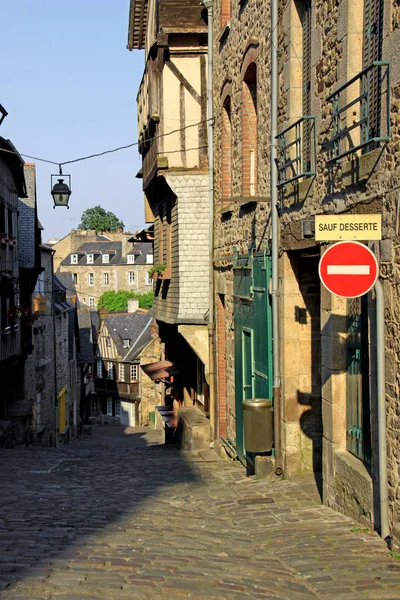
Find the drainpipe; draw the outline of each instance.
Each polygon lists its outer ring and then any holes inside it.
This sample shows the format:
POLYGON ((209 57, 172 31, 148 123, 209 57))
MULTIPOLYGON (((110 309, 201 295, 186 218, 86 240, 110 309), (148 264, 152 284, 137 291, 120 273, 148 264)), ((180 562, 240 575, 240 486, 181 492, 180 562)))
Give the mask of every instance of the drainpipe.
POLYGON ((270 165, 271 173, 271 218, 272 240, 272 321, 273 353, 273 392, 274 426, 275 470, 277 474, 282 474, 280 423, 281 407, 280 355, 279 332, 278 295, 278 268, 279 236, 277 173, 277 140, 278 86, 278 0, 271 0, 271 136, 270 140, 271 146, 271 161, 270 165))
POLYGON ((208 13, 208 66, 207 89, 207 107, 208 129, 208 160, 209 182, 209 309, 208 328, 209 350, 209 375, 210 409, 211 439, 215 439, 217 435, 216 425, 215 378, 214 368, 215 360, 214 319, 214 268, 213 263, 214 241, 214 226, 213 222, 214 212, 213 175, 213 108, 213 0, 203 0, 203 4, 208 13))
POLYGON ((388 510, 388 491, 387 468, 386 427, 386 406, 385 383, 385 330, 384 307, 384 296, 383 287, 381 282, 378 278, 375 285, 376 301, 377 339, 377 392, 378 414, 378 426, 379 468, 380 523, 381 529, 381 536, 384 540, 390 536, 388 510))

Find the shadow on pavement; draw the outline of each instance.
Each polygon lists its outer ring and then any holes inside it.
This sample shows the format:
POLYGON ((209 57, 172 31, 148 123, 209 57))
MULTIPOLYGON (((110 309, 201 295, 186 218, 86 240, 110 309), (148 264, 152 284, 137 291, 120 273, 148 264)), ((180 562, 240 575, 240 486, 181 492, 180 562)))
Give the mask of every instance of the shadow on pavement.
POLYGON ((68 549, 75 556, 89 538, 93 544, 93 535, 103 530, 110 531, 157 493, 157 503, 168 498, 168 487, 176 485, 196 482, 197 476, 184 457, 174 447, 162 445, 160 432, 143 428, 139 429, 108 426, 110 427, 93 427, 93 438, 82 438, 57 449, 38 449, 32 448, 0 451, 2 466, 0 476, 0 589, 9 588, 15 581, 21 581, 28 572, 30 577, 36 570, 31 567, 39 567, 43 573, 58 556, 64 560, 69 556, 68 549), (165 488, 165 494, 159 493, 165 488))

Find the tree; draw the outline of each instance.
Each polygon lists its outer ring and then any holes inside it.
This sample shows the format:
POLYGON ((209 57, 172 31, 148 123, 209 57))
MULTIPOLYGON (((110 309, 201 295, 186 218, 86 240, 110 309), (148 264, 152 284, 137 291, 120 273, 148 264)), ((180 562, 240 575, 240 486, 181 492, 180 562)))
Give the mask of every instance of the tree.
POLYGON ((142 294, 136 292, 124 291, 110 291, 102 294, 98 302, 98 309, 105 308, 110 312, 123 312, 128 310, 128 299, 135 298, 139 299, 139 308, 148 309, 152 307, 154 295, 152 291, 142 294))
POLYGON ((96 206, 85 210, 82 214, 79 229, 87 230, 89 229, 97 231, 95 232, 105 231, 114 232, 121 228, 123 229, 124 223, 117 218, 115 214, 110 211, 107 211, 100 206, 96 206))

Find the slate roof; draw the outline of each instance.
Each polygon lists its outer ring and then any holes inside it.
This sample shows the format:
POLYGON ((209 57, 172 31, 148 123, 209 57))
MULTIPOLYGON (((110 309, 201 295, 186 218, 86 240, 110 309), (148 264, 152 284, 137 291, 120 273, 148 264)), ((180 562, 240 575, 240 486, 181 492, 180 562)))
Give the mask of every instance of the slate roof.
MULTIPOLYGON (((58 303, 54 302, 55 309, 60 313, 66 312, 75 308, 74 304, 67 299, 64 301, 58 303)), ((53 275, 53 290, 66 293, 66 288, 64 285, 56 275, 53 275)))
POLYGON ((76 287, 71 273, 63 273, 57 272, 57 276, 58 280, 62 283, 66 290, 66 292, 67 298, 74 297, 76 294, 76 287))
POLYGON ((126 313, 109 316, 104 320, 109 334, 113 340, 117 348, 118 354, 121 355, 124 362, 131 362, 135 360, 143 349, 153 338, 151 327, 153 320, 152 316, 147 312, 138 311, 134 313, 126 313), (123 339, 129 339, 131 344, 130 348, 123 348, 123 339))
MULTIPOLYGON (((67 255, 60 264, 63 266, 69 266, 73 264, 73 266, 85 265, 89 264, 92 266, 100 266, 104 268, 105 265, 113 265, 132 264, 134 263, 127 263, 126 257, 122 258, 122 242, 114 242, 107 240, 108 241, 87 242, 81 245, 78 250, 67 255), (110 253, 109 263, 103 263, 101 255, 106 253, 110 253), (94 254, 94 259, 93 263, 87 263, 87 254, 94 254), (78 263, 71 263, 71 255, 78 254, 78 263)), ((136 242, 133 250, 127 253, 136 256, 134 264, 148 264, 146 260, 146 255, 153 255, 153 246, 152 242, 136 242)))
POLYGON ((94 335, 92 319, 92 312, 87 310, 77 312, 79 332, 80 346, 80 351, 78 359, 78 362, 83 363, 94 363, 95 359, 95 352, 94 345, 97 341, 97 335, 94 335))

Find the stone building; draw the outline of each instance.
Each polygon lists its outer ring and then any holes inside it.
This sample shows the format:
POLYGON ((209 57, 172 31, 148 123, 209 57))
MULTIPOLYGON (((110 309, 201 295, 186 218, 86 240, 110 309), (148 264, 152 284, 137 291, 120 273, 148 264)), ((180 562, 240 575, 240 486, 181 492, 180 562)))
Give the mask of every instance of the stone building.
POLYGON ((40 274, 34 291, 33 306, 38 317, 32 326, 33 338, 33 353, 28 359, 26 365, 25 385, 27 389, 31 388, 31 396, 34 400, 32 410, 29 433, 29 444, 53 447, 56 442, 56 395, 55 391, 56 385, 56 362, 53 358, 56 352, 55 327, 52 296, 53 282, 53 271, 52 250, 43 244, 40 248, 42 270, 40 274))
POLYGON ((162 0, 150 0, 149 4, 136 0, 131 0, 128 40, 128 49, 145 49, 145 68, 137 96, 139 149, 142 156, 142 170, 146 222, 154 224, 154 265, 159 271, 155 282, 153 313, 158 323, 160 337, 164 345, 164 358, 180 372, 172 386, 187 408, 197 407, 196 417, 202 419, 207 429, 210 414, 209 395, 208 324, 209 294, 209 189, 207 154, 207 30, 204 8, 195 0, 179 0, 173 3, 162 0))
POLYGON ((31 304, 21 305, 20 293, 23 292, 23 301, 30 302, 28 275, 26 285, 22 286, 20 270, 18 216, 19 202, 18 198, 27 199, 27 193, 24 172, 24 162, 11 142, 0 137, 0 379, 1 383, 0 406, 0 444, 11 444, 15 441, 22 442, 26 435, 31 404, 24 399, 24 370, 25 360, 31 349, 30 327, 31 323, 31 304))
POLYGON ((95 309, 100 297, 104 292, 125 290, 141 293, 145 293, 152 290, 152 280, 148 273, 153 263, 153 249, 151 241, 137 241, 133 234, 120 232, 116 233, 108 232, 104 235, 99 235, 92 231, 74 230, 65 238, 52 246, 56 253, 58 267, 57 274, 71 274, 79 308, 95 309))
POLYGON ((155 385, 148 377, 142 375, 141 364, 160 361, 161 345, 154 319, 149 313, 138 308, 138 300, 130 300, 128 313, 103 314, 99 332, 96 356, 95 391, 96 397, 91 397, 91 410, 92 416, 101 415, 110 418, 114 417, 123 424, 130 426, 149 425, 149 413, 155 413, 155 385))
POLYGON ((400 541, 399 414, 398 255, 398 144, 400 81, 399 60, 396 56, 400 33, 399 7, 391 0, 278 1, 278 144, 279 274, 279 314, 272 315, 270 290, 271 268, 270 104, 271 86, 270 2, 250 1, 236 5, 227 0, 213 2, 214 17, 213 78, 214 103, 215 207, 215 300, 216 304, 218 431, 222 446, 246 463, 251 459, 244 448, 241 401, 250 395, 272 398, 271 318, 279 319, 281 373, 280 444, 284 470, 289 477, 300 472, 323 473, 322 501, 374 528, 381 529, 379 478, 388 479, 390 535, 400 541), (382 216, 382 242, 361 241, 370 245, 378 260, 385 301, 387 473, 378 473, 379 457, 376 378, 376 292, 349 301, 331 294, 319 282, 318 263, 328 244, 314 240, 314 215, 340 214, 377 214, 382 216))

